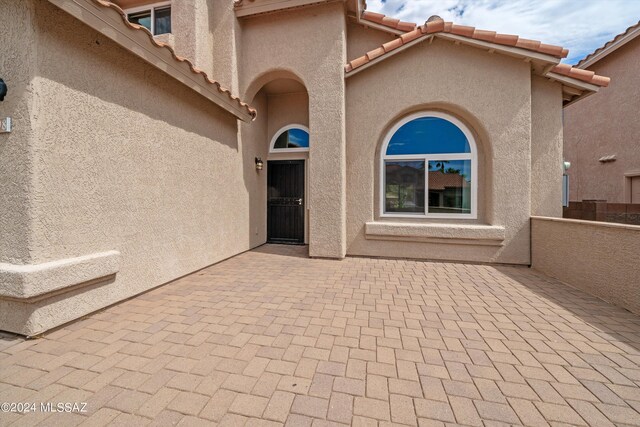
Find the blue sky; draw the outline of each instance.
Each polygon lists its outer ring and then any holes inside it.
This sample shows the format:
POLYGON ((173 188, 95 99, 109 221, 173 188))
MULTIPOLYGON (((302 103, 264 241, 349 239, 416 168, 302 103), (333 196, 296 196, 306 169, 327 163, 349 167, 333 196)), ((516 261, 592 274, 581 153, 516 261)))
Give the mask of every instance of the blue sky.
POLYGON ((383 13, 403 20, 422 24, 430 15, 438 15, 446 20, 483 29, 539 40, 545 43, 560 45, 570 50, 568 58, 563 61, 573 65, 585 56, 640 20, 640 0, 367 0, 367 10, 383 13))

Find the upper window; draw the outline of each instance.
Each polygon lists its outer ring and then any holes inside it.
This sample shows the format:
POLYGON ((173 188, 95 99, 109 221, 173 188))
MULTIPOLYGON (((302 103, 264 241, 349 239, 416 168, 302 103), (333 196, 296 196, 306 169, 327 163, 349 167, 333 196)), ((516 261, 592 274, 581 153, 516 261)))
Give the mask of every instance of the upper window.
POLYGON ((394 126, 386 138, 382 147, 381 164, 381 216, 400 216, 446 218, 476 218, 477 190, 477 156, 475 143, 471 132, 458 120, 444 113, 433 112, 415 114, 406 118, 394 126))
POLYGON ((281 129, 276 133, 271 142, 270 149, 271 152, 290 152, 309 151, 309 130, 305 126, 299 125, 290 125, 281 129))
POLYGON ((130 9, 126 11, 129 22, 140 25, 146 28, 154 35, 158 35, 171 33, 171 2, 164 2, 162 3, 157 3, 130 9))

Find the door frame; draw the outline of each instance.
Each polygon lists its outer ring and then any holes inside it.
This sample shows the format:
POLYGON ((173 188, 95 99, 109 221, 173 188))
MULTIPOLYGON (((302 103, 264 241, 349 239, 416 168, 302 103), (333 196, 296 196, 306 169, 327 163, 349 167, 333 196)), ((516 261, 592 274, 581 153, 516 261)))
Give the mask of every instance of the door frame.
POLYGON ((625 177, 624 191, 625 193, 625 203, 629 204, 633 203, 632 196, 632 190, 633 182, 634 178, 640 177, 640 170, 635 171, 624 173, 625 177))
MULTIPOLYGON (((267 178, 265 187, 265 194, 267 194, 265 201, 265 223, 268 227, 269 214, 268 201, 268 169, 271 162, 296 161, 303 161, 304 181, 304 185, 303 189, 304 193, 303 202, 303 223, 304 236, 302 244, 307 245, 309 244, 309 204, 308 200, 309 190, 309 159, 308 152, 297 152, 299 153, 290 152, 288 153, 269 153, 266 165, 267 178)), ((269 242, 268 237, 268 230, 265 230, 266 243, 279 244, 286 244, 288 243, 269 242)))

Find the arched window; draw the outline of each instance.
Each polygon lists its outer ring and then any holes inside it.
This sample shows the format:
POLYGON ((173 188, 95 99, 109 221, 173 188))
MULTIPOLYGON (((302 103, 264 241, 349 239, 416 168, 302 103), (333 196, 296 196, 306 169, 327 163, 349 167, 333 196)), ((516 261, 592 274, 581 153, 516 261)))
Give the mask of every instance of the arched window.
POLYGON ((293 124, 295 125, 289 125, 284 127, 275 133, 270 145, 270 152, 274 153, 281 152, 303 152, 309 150, 309 129, 302 125, 293 124))
POLYGON ((460 218, 475 219, 477 215, 477 148, 471 132, 456 118, 440 112, 423 112, 407 117, 395 125, 386 137, 382 146, 381 159, 381 216, 394 216, 434 218, 460 218))

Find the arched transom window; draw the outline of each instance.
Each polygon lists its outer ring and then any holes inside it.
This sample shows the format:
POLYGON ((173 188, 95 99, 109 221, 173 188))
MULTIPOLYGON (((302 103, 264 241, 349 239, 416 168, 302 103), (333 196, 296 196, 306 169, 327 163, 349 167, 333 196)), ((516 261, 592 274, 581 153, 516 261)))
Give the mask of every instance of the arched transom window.
POLYGON ((386 137, 382 146, 381 161, 381 216, 394 216, 436 218, 462 218, 473 219, 477 217, 477 155, 476 144, 470 131, 456 118, 440 112, 423 112, 407 117, 395 125, 386 137))
POLYGON ((285 126, 275 133, 270 145, 270 152, 274 153, 283 152, 301 152, 309 150, 309 129, 302 125, 293 124, 295 125, 291 125, 285 126))

